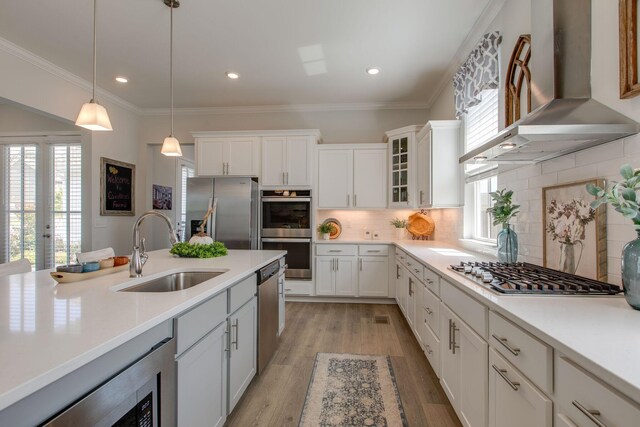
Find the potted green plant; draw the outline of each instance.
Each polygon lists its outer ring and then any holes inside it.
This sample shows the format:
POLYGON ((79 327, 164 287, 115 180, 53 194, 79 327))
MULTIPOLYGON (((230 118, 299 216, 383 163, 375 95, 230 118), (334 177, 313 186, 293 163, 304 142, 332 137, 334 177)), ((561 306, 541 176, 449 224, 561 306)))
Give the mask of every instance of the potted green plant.
POLYGON ((390 221, 390 223, 396 230, 396 236, 398 239, 402 239, 404 237, 405 231, 407 224, 407 220, 405 219, 400 219, 396 217, 390 221))
POLYGON ((500 262, 512 263, 517 261, 518 251, 518 240, 517 235, 511 227, 510 222, 518 212, 519 205, 513 204, 512 200, 513 192, 514 191, 504 189, 489 193, 493 201, 492 206, 486 210, 493 218, 493 226, 502 225, 502 229, 497 236, 497 257, 500 262))
POLYGON ((331 223, 321 223, 317 228, 318 233, 322 234, 324 240, 329 240, 330 238, 330 234, 334 232, 335 232, 335 226, 331 223))
POLYGON ((640 311, 640 198, 638 194, 640 187, 640 169, 634 169, 628 164, 621 166, 620 174, 624 180, 615 183, 608 189, 599 187, 591 183, 587 184, 586 191, 597 198, 590 206, 594 209, 603 204, 609 204, 626 218, 632 221, 637 234, 637 238, 627 243, 623 248, 621 266, 622 280, 625 297, 630 306, 640 311))

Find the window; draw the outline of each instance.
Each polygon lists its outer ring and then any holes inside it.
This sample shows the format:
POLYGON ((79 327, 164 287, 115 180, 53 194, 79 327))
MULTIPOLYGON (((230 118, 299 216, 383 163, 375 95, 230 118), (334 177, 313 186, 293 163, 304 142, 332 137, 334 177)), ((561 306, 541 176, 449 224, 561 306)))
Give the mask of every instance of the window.
MULTIPOLYGON (((497 165, 480 163, 465 165, 465 172, 468 188, 470 194, 467 198, 467 206, 472 215, 467 215, 466 228, 466 235, 476 240, 485 241, 495 241, 496 231, 492 224, 492 220, 485 210, 491 206, 491 200, 489 193, 497 189, 497 165)), ((480 146, 498 133, 499 129, 499 103, 498 89, 489 89, 482 92, 482 101, 478 104, 469 108, 464 117, 465 129, 465 152, 468 152, 480 146)))
POLYGON ((180 169, 180 202, 178 224, 178 232, 180 240, 184 240, 186 233, 186 217, 187 213, 186 208, 187 186, 187 178, 195 177, 195 171, 192 164, 184 162, 179 163, 180 169))
POLYGON ((80 143, 71 142, 58 142, 59 140, 68 141, 75 137, 25 137, 23 142, 0 145, 0 155, 2 167, 0 174, 0 180, 3 184, 0 194, 2 205, 0 212, 0 262, 6 262, 24 258, 28 259, 34 269, 39 270, 73 262, 76 252, 81 251, 82 233, 82 153, 80 143))

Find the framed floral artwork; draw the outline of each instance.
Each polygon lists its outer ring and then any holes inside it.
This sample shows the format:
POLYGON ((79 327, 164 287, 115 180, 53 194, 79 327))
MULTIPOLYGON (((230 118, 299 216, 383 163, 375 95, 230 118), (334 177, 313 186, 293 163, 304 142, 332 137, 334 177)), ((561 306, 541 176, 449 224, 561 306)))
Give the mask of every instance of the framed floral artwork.
POLYGON ((604 182, 601 178, 543 188, 543 225, 544 229, 543 244, 543 258, 545 267, 597 280, 606 281, 607 277, 606 226, 606 209, 604 205, 594 210, 589 206, 594 197, 587 193, 586 188, 587 182, 604 188, 604 182))

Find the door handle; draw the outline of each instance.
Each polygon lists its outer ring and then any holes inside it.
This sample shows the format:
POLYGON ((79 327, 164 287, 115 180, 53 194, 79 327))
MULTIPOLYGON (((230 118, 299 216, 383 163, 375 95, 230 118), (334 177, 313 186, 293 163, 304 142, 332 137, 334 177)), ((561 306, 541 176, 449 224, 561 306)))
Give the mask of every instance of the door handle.
POLYGON ((413 295, 412 286, 413 283, 411 278, 409 278, 409 295, 411 296, 413 295))
POLYGON ((456 327, 456 324, 453 320, 452 322, 452 330, 451 328, 452 334, 452 354, 456 355, 456 349, 461 347, 456 343, 456 337, 455 335, 456 331, 459 331, 459 328, 456 327))
POLYGON ((350 205, 350 194, 347 194, 347 207, 351 206, 350 205))
POLYGON ((226 352, 230 352, 230 337, 229 338, 230 330, 228 322, 227 324, 224 332, 225 338, 225 346, 224 351, 226 352), (228 348, 226 345, 226 344, 229 344, 228 348))
POLYGON ((399 279, 400 277, 400 269, 399 265, 396 265, 397 271, 396 275, 396 279, 399 279))
POLYGON ((520 386, 520 383, 514 382, 509 379, 506 374, 508 370, 498 368, 494 363, 492 367, 509 385, 514 391, 518 391, 518 387, 520 386))
POLYGON ((355 194, 353 195, 354 201, 354 207, 357 207, 357 194, 355 194))
POLYGON ((449 350, 453 349, 452 348, 452 338, 451 340, 452 335, 451 331, 453 322, 452 323, 452 319, 449 319, 449 331, 448 329, 449 335, 449 350))
POLYGON ((572 403, 573 407, 574 406, 588 418, 592 422, 599 427, 608 427, 603 423, 596 417, 601 415, 600 411, 596 410, 590 410, 585 407, 579 402, 575 399, 572 403))
POLYGON ((511 353, 515 356, 518 356, 520 352, 520 349, 517 349, 510 346, 507 342, 508 342, 507 338, 502 338, 492 333, 492 337, 496 339, 501 344, 511 353))
MULTIPOLYGON (((235 341, 233 341, 232 340, 231 345, 235 345, 235 349, 237 350, 238 348, 239 324, 238 326, 239 319, 236 319, 232 325, 230 326, 233 328, 235 328, 235 341)), ((233 329, 231 335, 233 338, 233 329)))

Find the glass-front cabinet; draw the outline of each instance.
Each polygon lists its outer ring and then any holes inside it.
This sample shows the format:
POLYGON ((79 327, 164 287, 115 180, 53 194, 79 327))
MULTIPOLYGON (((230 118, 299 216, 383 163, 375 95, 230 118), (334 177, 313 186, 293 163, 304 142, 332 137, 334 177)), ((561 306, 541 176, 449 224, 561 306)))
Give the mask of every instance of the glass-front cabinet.
POLYGON ((403 128, 390 131, 385 134, 388 143, 389 157, 389 171, 390 175, 389 184, 389 207, 416 207, 415 186, 416 160, 415 155, 416 135, 423 126, 408 126, 403 128))

